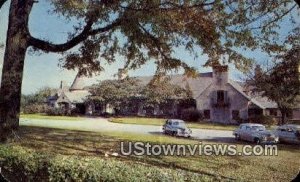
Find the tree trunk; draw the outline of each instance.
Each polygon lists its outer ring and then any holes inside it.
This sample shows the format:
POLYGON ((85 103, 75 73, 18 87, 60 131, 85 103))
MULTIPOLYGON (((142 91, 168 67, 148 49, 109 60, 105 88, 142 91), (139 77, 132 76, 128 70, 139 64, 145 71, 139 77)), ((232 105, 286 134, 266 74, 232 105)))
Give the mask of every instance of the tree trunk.
POLYGON ((6 46, 4 57, 4 61, 2 71, 1 85, 0 96, 0 138, 1 142, 5 142, 13 132, 13 131, 17 129, 19 125, 20 103, 24 61, 28 44, 29 37, 30 37, 28 29, 28 20, 32 5, 33 5, 33 0, 11 0, 9 15, 9 21, 7 33, 6 46))
POLYGON ((281 120, 279 124, 280 125, 286 124, 285 123, 287 114, 287 110, 284 108, 280 108, 281 116, 281 120))

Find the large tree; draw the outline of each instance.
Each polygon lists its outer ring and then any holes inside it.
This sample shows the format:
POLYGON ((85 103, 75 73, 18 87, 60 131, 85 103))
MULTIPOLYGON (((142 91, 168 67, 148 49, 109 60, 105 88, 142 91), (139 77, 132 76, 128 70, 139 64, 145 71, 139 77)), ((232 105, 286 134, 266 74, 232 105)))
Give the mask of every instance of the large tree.
MULTIPOLYGON (((177 69, 182 67, 188 72, 194 71, 185 62, 183 58, 179 59, 174 57, 175 47, 183 47, 195 55, 208 54, 207 66, 222 58, 224 63, 233 63, 240 69, 249 67, 251 61, 235 50, 238 48, 255 48, 262 46, 269 50, 279 48, 275 43, 278 37, 278 24, 291 11, 296 8, 295 2, 290 0, 265 0, 257 2, 251 0, 247 1, 239 0, 188 0, 184 1, 172 0, 70 0, 52 0, 53 12, 67 18, 75 18, 81 20, 80 24, 74 27, 74 31, 70 32, 68 41, 61 44, 55 44, 40 37, 33 37, 29 30, 28 21, 33 5, 39 2, 34 0, 11 0, 3 66, 0 96, 0 138, 3 142, 13 130, 18 128, 18 121, 20 109, 20 101, 24 62, 28 47, 46 52, 53 52, 62 53, 71 49, 61 63, 67 69, 81 68, 81 74, 91 74, 91 72, 101 70, 101 66, 98 60, 111 62, 115 60, 115 54, 126 56, 126 68, 137 68, 149 60, 154 59, 160 72, 169 69, 177 69), (201 48, 203 52, 197 52, 197 45, 201 48), (77 51, 73 49, 77 45, 81 46, 77 51), (119 37, 123 37, 121 42, 119 37)), ((0 9, 6 0, 0 0, 0 9)))
POLYGON ((89 100, 95 101, 101 103, 105 106, 108 104, 112 105, 117 110, 121 107, 125 105, 130 102, 132 98, 138 96, 142 87, 139 83, 139 81, 133 78, 124 78, 126 79, 114 80, 106 80, 94 85, 89 89, 91 93, 89 100))
POLYGON ((144 102, 145 106, 152 107, 154 108, 157 104, 158 105, 166 104, 171 100, 178 102, 182 99, 190 99, 191 97, 191 90, 186 89, 179 86, 171 83, 169 77, 159 77, 161 78, 154 79, 144 87, 141 91, 140 95, 145 99, 144 102))
POLYGON ((284 56, 278 56, 278 62, 270 69, 266 71, 262 71, 261 69, 257 69, 253 77, 247 82, 253 86, 253 91, 257 93, 267 97, 271 100, 277 103, 279 109, 281 113, 281 121, 277 124, 284 124, 286 121, 288 113, 295 107, 299 105, 300 91, 300 49, 297 45, 283 55, 284 56))

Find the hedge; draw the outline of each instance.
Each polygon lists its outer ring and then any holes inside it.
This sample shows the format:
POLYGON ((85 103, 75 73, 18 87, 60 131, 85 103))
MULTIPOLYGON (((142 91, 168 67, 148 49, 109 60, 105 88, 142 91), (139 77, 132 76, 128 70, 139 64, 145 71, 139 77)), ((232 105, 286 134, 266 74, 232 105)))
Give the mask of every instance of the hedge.
POLYGON ((155 166, 134 163, 129 161, 121 161, 114 158, 86 157, 57 155, 52 154, 48 155, 40 153, 17 146, 0 145, 0 165, 2 170, 2 174, 10 181, 92 181, 125 181, 131 181, 133 182, 138 181, 212 181, 212 177, 184 171, 167 168, 162 168, 155 166))

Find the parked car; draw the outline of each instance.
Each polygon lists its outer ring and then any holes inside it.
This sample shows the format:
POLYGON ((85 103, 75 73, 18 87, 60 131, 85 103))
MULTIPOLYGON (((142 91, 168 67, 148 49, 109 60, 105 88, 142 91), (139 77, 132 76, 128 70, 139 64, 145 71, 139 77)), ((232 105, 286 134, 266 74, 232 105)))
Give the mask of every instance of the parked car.
POLYGON ((244 123, 239 126, 239 128, 234 131, 233 134, 237 140, 243 140, 247 141, 254 142, 257 144, 270 143, 278 143, 279 140, 277 135, 270 131, 266 130, 265 126, 261 124, 249 123, 244 123))
POLYGON ((275 131, 275 132, 279 137, 279 141, 281 142, 295 144, 300 144, 300 125, 292 124, 284 124, 286 125, 279 126, 275 131))
POLYGON ((175 136, 179 136, 190 137, 192 132, 190 128, 188 128, 183 120, 175 119, 168 119, 165 124, 164 124, 162 129, 165 134, 169 134, 175 136))

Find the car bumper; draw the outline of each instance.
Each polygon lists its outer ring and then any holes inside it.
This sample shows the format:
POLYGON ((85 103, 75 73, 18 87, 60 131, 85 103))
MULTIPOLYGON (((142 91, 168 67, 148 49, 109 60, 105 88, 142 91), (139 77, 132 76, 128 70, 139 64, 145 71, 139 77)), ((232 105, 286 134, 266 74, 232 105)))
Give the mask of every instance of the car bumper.
POLYGON ((277 138, 273 138, 269 139, 271 138, 265 138, 267 139, 262 139, 261 142, 263 144, 275 144, 279 143, 279 139, 277 138))

